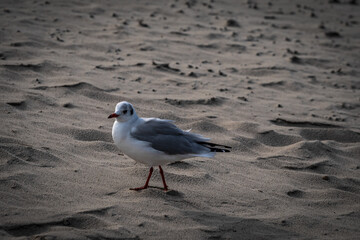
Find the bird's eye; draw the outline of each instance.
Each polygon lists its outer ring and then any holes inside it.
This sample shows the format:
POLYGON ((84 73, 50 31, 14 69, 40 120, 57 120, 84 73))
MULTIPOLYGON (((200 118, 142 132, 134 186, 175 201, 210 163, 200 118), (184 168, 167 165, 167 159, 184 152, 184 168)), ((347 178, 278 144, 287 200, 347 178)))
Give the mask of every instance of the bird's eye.
POLYGON ((127 110, 123 110, 122 113, 125 114, 127 113, 127 110))

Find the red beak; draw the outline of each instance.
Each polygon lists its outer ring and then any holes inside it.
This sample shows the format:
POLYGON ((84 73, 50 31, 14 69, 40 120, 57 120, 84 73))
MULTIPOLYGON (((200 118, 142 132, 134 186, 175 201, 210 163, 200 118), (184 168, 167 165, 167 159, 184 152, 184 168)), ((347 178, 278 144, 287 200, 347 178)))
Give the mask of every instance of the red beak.
POLYGON ((111 114, 107 117, 110 118, 115 118, 119 116, 118 114, 114 113, 111 114))

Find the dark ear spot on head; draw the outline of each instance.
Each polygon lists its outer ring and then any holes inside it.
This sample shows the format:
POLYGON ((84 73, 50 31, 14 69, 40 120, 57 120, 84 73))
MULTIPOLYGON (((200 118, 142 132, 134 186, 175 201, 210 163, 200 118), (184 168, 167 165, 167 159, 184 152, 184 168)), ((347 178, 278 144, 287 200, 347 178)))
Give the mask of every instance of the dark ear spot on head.
POLYGON ((132 107, 130 105, 130 114, 133 115, 134 111, 132 107))

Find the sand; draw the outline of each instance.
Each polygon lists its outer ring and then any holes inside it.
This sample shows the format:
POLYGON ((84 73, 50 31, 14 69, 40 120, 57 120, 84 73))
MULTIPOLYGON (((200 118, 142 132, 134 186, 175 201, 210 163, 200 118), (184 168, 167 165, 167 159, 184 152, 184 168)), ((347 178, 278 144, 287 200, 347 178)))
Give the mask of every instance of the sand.
POLYGON ((342 0, 280 1, 193 1, 76 1, 5 1, 0 1, 0 110, 1 114, 0 143, 0 239, 356 239, 360 234, 360 80, 360 7, 358 1, 342 0), (112 113, 117 102, 126 100, 132 103, 141 117, 156 117, 174 120, 178 126, 209 137, 215 142, 232 146, 232 153, 217 154, 215 158, 195 158, 163 167, 170 191, 161 191, 162 183, 157 167, 150 182, 151 188, 138 192, 128 189, 144 185, 149 168, 135 162, 116 149, 111 138, 112 120, 106 118, 112 113))

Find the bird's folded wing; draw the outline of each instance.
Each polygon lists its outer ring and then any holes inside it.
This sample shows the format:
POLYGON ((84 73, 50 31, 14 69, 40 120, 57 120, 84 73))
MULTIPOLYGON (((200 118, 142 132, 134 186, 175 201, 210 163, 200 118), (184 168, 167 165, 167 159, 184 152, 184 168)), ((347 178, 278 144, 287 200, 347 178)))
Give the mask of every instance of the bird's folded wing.
POLYGON ((133 128, 130 132, 131 137, 137 140, 148 142, 152 148, 170 155, 202 154, 210 151, 203 146, 197 143, 202 142, 210 140, 199 135, 183 131, 170 122, 157 119, 151 119, 140 124, 133 128))

